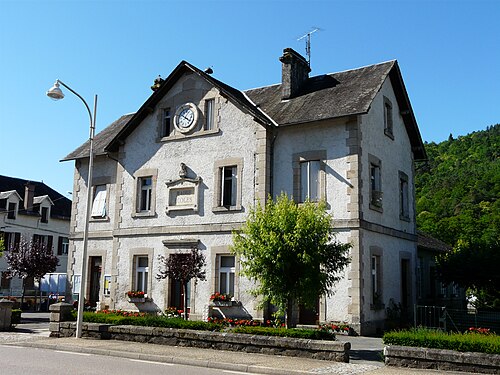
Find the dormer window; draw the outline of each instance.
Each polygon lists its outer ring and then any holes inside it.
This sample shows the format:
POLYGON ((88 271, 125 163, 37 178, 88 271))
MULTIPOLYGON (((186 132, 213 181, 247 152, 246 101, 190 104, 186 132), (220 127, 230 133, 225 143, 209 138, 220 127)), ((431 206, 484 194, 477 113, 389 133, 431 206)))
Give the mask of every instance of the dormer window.
POLYGON ((48 223, 49 209, 48 207, 41 207, 40 213, 41 215, 41 222, 44 223, 48 223))
POLYGON ((16 219, 17 208, 17 204, 14 202, 9 202, 8 205, 8 209, 7 218, 10 219, 16 219))

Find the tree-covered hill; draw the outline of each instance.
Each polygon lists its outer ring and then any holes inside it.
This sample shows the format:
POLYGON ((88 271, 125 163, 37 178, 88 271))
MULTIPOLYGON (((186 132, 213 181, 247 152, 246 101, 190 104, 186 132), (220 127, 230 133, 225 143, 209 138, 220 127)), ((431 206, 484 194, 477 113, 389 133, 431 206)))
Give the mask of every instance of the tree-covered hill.
POLYGON ((475 132, 455 139, 450 135, 449 139, 438 144, 434 143, 426 143, 426 150, 429 158, 428 163, 417 166, 416 175, 417 222, 419 229, 432 235, 446 242, 451 245, 455 245, 459 239, 476 242, 491 243, 497 242, 500 237, 500 159, 500 123, 481 131, 475 132))

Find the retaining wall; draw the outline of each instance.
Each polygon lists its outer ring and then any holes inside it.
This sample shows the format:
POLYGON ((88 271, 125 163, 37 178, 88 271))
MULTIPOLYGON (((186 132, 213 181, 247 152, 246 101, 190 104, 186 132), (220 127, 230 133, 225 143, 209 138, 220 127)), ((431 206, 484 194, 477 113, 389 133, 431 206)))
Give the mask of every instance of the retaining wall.
POLYGON ((500 355, 471 352, 461 352, 450 350, 400 346, 388 346, 384 347, 385 364, 389 366, 417 368, 422 369, 431 369, 449 371, 460 371, 481 373, 496 374, 500 374, 500 355))

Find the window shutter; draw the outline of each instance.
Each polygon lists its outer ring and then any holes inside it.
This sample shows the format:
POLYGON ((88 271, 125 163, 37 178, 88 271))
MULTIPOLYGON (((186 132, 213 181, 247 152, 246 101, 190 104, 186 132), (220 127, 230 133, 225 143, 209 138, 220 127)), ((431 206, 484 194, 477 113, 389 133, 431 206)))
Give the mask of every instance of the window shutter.
POLYGON ((63 237, 59 236, 58 239, 57 255, 62 255, 63 253, 62 245, 63 243, 63 237))
POLYGON ((91 216, 94 217, 105 217, 106 215, 106 185, 99 185, 95 187, 95 194, 93 203, 91 216))
POLYGON ((49 235, 47 241, 47 248, 51 250, 52 250, 53 244, 53 236, 49 235))

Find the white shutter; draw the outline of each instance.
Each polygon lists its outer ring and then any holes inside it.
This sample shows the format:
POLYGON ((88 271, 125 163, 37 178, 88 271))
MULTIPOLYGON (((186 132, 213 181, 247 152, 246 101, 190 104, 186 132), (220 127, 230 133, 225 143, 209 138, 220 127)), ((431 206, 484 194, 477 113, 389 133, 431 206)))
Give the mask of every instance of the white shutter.
POLYGON ((91 215, 93 217, 105 217, 106 215, 106 185, 98 185, 95 189, 95 193, 94 198, 91 215))

